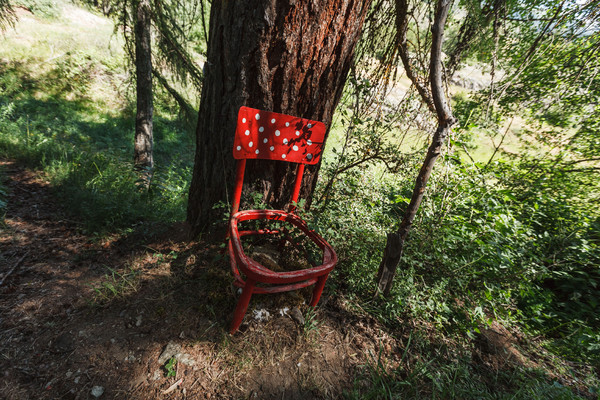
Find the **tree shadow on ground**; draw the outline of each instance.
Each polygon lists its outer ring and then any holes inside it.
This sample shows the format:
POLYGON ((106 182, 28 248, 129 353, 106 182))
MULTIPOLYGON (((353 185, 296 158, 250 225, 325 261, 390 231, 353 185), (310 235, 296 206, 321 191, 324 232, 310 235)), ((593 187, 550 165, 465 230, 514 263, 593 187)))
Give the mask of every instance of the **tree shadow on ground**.
MULTIPOLYGON (((105 397, 157 398, 178 379, 183 378, 183 384, 170 396, 200 398, 239 398, 254 393, 260 398, 336 398, 351 382, 355 367, 336 322, 323 323, 318 330, 308 332, 288 316, 275 315, 279 308, 300 306, 301 296, 256 296, 251 307, 267 308, 273 316, 269 321, 258 322, 249 315, 240 332, 232 337, 227 333, 230 316, 235 305, 227 259, 220 253, 220 247, 182 240, 186 235, 181 223, 153 236, 143 232, 113 240, 109 238, 95 243, 81 233, 48 192, 48 185, 30 172, 20 170, 12 164, 18 178, 9 182, 10 197, 5 229, 1 237, 1 248, 8 265, 25 255, 23 262, 2 287, 2 362, 6 380, 0 391, 7 398, 90 398, 93 386, 103 387, 105 397), (170 343, 181 353, 172 378, 158 358, 170 343)), ((327 309, 323 309, 321 318, 327 319, 327 309)))

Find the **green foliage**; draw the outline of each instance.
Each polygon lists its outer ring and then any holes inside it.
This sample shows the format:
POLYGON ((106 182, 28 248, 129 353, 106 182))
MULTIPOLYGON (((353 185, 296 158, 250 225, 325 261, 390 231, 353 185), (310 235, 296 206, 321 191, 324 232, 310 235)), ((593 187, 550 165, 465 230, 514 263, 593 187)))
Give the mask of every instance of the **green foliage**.
MULTIPOLYGON (((589 196, 598 182, 580 181, 572 175, 552 170, 553 164, 537 161, 533 170, 529 161, 466 166, 455 156, 446 156, 432 176, 427 194, 407 243, 390 299, 373 299, 373 286, 385 239, 386 228, 397 223, 408 201, 412 176, 416 175, 416 168, 403 170, 396 179, 367 170, 358 176, 349 175, 338 182, 338 189, 315 221, 323 235, 332 243, 341 259, 330 283, 359 302, 362 309, 377 316, 388 325, 400 327, 408 319, 428 322, 446 335, 462 335, 469 337, 494 319, 507 325, 518 324, 533 334, 542 334, 548 339, 547 348, 558 354, 582 361, 598 362, 598 335, 600 331, 600 297, 597 286, 600 281, 600 249, 598 245, 598 210, 589 207, 589 196)), ((401 372, 391 374, 373 365, 369 374, 381 384, 372 398, 393 397, 399 392, 404 393, 418 384, 395 385, 401 372)), ((528 388, 518 392, 518 399, 531 395, 540 399, 547 390, 560 398, 572 396, 563 388, 534 384, 523 377, 528 388)), ((463 374, 464 379, 474 373, 469 367, 464 370, 452 370, 440 380, 445 386, 454 374, 463 374)), ((444 385, 441 397, 452 395, 444 385)), ((472 387, 473 393, 484 389, 472 387)))
POLYGON ((184 219, 192 156, 192 139, 175 116, 169 113, 170 103, 159 97, 156 102, 155 135, 157 167, 148 185, 142 187, 130 161, 132 152, 133 115, 130 105, 111 83, 120 72, 111 60, 96 61, 94 53, 74 50, 48 62, 42 70, 36 70, 36 60, 0 63, 0 143, 0 155, 18 160, 32 167, 41 167, 46 171, 69 211, 84 222, 84 228, 91 232, 102 232, 126 229, 145 221, 166 222, 184 219), (104 86, 99 90, 98 81, 104 86))
POLYGON ((371 353, 371 361, 362 366, 362 370, 351 391, 347 392, 345 397, 349 399, 392 399, 419 398, 464 399, 468 398, 487 399, 575 399, 582 398, 556 381, 551 381, 540 371, 525 369, 499 370, 492 374, 484 367, 478 366, 469 353, 450 354, 444 346, 436 345, 417 335, 411 335, 408 339, 406 346, 403 350, 401 359, 395 366, 385 361, 382 347, 377 355, 371 353))
POLYGON ((99 284, 91 285, 94 293, 93 302, 95 304, 104 304, 129 293, 137 291, 137 281, 138 271, 131 268, 128 271, 120 272, 114 269, 107 267, 109 273, 105 274, 103 279, 99 284))
POLYGON ((36 16, 48 19, 54 19, 58 18, 61 14, 61 9, 63 2, 54 0, 12 0, 13 6, 22 7, 32 12, 36 16))
POLYGON ((302 327, 304 335, 308 337, 314 332, 318 334, 319 330, 319 322, 316 316, 315 308, 309 306, 304 316, 304 323, 302 327))
POLYGON ((167 362, 164 367, 167 373, 167 377, 172 377, 176 376, 176 367, 177 361, 176 357, 171 357, 167 362))
POLYGON ((16 15, 14 9, 14 8, 9 0, 0 0, 0 32, 4 31, 8 28, 13 26, 16 19, 16 15))

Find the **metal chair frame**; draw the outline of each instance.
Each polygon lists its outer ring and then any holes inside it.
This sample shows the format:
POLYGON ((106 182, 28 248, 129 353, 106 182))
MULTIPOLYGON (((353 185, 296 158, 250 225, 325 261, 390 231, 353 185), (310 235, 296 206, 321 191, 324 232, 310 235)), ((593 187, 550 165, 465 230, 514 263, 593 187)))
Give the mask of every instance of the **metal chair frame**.
POLYGON ((276 293, 300 289, 315 284, 309 305, 314 308, 319 300, 329 274, 337 262, 337 255, 331 246, 319 235, 308 227, 305 221, 294 213, 298 199, 304 171, 306 164, 316 164, 321 156, 326 128, 322 123, 272 112, 243 107, 239 111, 233 152, 237 162, 236 176, 228 234, 229 238, 228 248, 232 272, 235 278, 234 284, 243 289, 237 303, 230 329, 231 335, 237 331, 242 322, 253 293, 276 293), (279 272, 270 270, 245 254, 241 241, 242 236, 280 233, 279 230, 260 229, 256 230, 241 230, 237 227, 241 221, 266 220, 286 222, 296 227, 323 252, 321 265, 308 267, 300 270, 279 272), (298 163, 289 212, 281 210, 249 210, 239 211, 240 202, 247 159, 266 159, 298 163), (258 285, 262 283, 273 285, 266 287, 258 285), (242 272, 247 279, 242 278, 242 272))

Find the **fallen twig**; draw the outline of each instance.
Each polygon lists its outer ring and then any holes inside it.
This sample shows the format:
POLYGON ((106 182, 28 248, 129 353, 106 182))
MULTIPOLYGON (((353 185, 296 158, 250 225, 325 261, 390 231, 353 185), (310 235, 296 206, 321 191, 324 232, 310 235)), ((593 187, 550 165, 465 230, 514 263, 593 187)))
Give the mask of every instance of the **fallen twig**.
POLYGON ((161 393, 165 394, 168 394, 174 391, 177 387, 181 385, 183 381, 183 378, 181 378, 177 381, 167 389, 161 393))
POLYGON ((0 286, 2 285, 7 277, 12 274, 21 263, 26 257, 29 253, 29 251, 24 255, 22 256, 8 272, 3 276, 2 280, 0 280, 0 286))

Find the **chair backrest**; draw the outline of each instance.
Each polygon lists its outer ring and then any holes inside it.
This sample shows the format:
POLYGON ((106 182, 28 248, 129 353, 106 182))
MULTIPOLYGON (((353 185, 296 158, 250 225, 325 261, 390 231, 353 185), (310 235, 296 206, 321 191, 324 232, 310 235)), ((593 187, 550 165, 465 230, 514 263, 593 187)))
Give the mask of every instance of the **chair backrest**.
POLYGON ((322 122, 314 121, 282 114, 245 107, 241 107, 239 111, 233 150, 234 159, 266 159, 308 164, 314 164, 318 163, 323 147, 326 128, 322 122))
POLYGON ((239 111, 233 150, 233 155, 238 161, 231 215, 238 211, 241 196, 246 159, 263 159, 299 163, 291 201, 290 213, 294 211, 293 203, 297 203, 305 164, 317 164, 323 151, 326 126, 321 122, 300 118, 278 113, 245 107, 241 107, 239 111))

